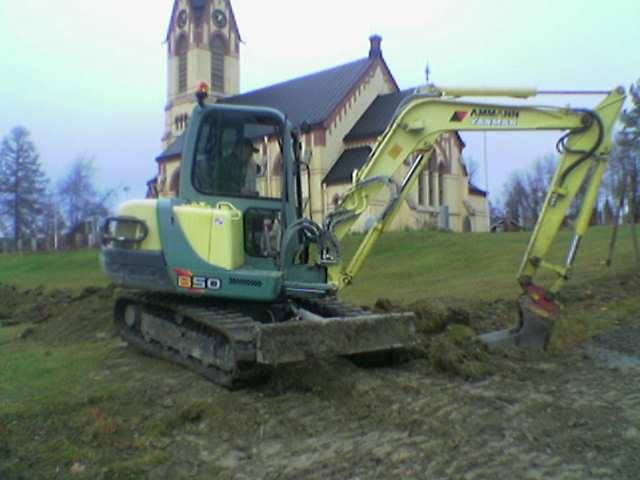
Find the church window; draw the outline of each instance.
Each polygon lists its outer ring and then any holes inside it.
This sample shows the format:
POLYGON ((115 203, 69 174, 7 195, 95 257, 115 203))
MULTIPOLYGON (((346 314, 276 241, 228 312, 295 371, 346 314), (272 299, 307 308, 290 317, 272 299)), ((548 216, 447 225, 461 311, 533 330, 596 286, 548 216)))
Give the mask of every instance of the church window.
POLYGON ((441 206, 445 204, 445 190, 444 179, 445 181, 444 174, 445 176, 444 168, 441 166, 438 176, 438 187, 439 201, 439 205, 441 206))
POLYGON ((187 91, 188 79, 188 40, 186 35, 182 35, 178 41, 176 50, 178 58, 178 93, 184 93, 187 91))
POLYGON ((211 80, 212 88, 214 92, 224 93, 224 73, 225 47, 224 40, 218 36, 213 36, 211 44, 211 80))
POLYGON ((419 177, 418 182, 418 203, 421 207, 422 206, 426 205, 426 197, 425 184, 426 176, 424 172, 422 172, 419 177))
POLYGON ((180 179, 180 167, 178 166, 174 171, 172 175, 171 174, 170 184, 169 188, 171 192, 172 193, 177 196, 178 194, 180 179))
POLYGON ((437 162, 435 157, 433 154, 429 162, 428 186, 429 206, 435 206, 435 179, 437 174, 436 169, 437 162))

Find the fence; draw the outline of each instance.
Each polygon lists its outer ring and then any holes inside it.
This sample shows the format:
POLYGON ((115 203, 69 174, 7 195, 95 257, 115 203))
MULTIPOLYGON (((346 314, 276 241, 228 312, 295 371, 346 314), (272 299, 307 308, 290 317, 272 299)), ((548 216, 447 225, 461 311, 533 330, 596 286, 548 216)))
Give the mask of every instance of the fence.
POLYGON ((77 234, 61 235, 57 238, 51 237, 39 237, 19 240, 0 238, 0 254, 23 253, 27 253, 53 251, 76 250, 86 248, 97 248, 100 244, 98 235, 92 233, 86 234, 81 233, 77 234))
POLYGON ((100 242, 100 238, 97 221, 87 221, 78 224, 68 233, 60 233, 48 235, 41 235, 36 237, 16 240, 12 238, 0 238, 0 254, 70 250, 74 250, 86 248, 95 248, 99 246, 100 242))

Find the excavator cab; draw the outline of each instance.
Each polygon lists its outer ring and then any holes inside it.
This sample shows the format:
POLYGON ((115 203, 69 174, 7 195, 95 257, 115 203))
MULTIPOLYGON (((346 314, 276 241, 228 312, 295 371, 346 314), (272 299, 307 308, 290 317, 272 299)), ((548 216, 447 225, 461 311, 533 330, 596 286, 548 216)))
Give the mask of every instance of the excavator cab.
POLYGON ((280 112, 266 108, 252 108, 215 104, 195 108, 185 139, 178 197, 128 202, 121 207, 119 216, 110 219, 107 226, 109 247, 103 253, 108 274, 118 283, 131 284, 132 279, 118 272, 141 262, 168 266, 163 273, 153 268, 142 268, 134 273, 136 285, 165 291, 170 284, 175 292, 238 300, 273 302, 283 295, 324 296, 331 292, 325 267, 307 264, 302 230, 297 223, 302 219, 303 207, 298 140, 291 125, 280 112), (147 237, 141 241, 131 223, 135 217, 145 223, 147 237), (154 278, 142 278, 145 271, 154 278))

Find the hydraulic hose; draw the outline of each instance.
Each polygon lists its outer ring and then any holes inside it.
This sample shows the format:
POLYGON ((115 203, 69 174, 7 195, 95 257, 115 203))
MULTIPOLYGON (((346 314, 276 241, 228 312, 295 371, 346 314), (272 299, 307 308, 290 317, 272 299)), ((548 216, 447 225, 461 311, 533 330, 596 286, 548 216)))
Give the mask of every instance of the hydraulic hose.
POLYGON ((570 131, 561 137, 556 144, 556 148, 559 154, 569 153, 582 155, 578 159, 563 171, 560 178, 559 186, 562 187, 567 178, 571 172, 585 161, 589 159, 601 146, 604 138, 604 126, 602 121, 597 113, 591 110, 585 109, 574 110, 585 114, 584 126, 570 131), (586 132, 591 128, 594 122, 597 126, 598 130, 598 134, 597 139, 591 149, 587 150, 573 150, 568 146, 568 142, 572 136, 586 132))

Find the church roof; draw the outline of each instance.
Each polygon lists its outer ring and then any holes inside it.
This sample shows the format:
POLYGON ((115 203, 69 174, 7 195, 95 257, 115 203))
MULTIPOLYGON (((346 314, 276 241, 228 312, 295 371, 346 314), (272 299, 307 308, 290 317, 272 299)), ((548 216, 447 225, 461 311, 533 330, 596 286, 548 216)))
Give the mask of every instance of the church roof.
POLYGON ((159 162, 163 160, 168 159, 172 157, 179 156, 182 154, 182 150, 184 141, 185 134, 183 133, 176 138, 173 143, 170 144, 155 160, 159 162))
POLYGON ((475 195, 479 196, 486 197, 488 196, 488 192, 478 187, 470 181, 469 182, 469 192, 471 195, 475 195))
POLYGON ((378 58, 375 58, 365 58, 349 63, 259 89, 222 100, 222 102, 239 105, 256 105, 274 108, 284 112, 295 126, 307 121, 311 126, 322 124, 334 111, 349 93, 358 83, 378 58))
POLYGON ((396 110, 402 101, 412 93, 416 89, 407 89, 407 90, 395 92, 378 96, 354 126, 344 139, 345 141, 356 140, 366 138, 377 137, 383 133, 391 121, 396 110))
MULTIPOLYGON (((307 75, 249 92, 220 100, 220 103, 239 105, 271 107, 283 112, 294 125, 299 125, 306 121, 312 126, 320 125, 327 119, 362 78, 376 60, 376 58, 364 58, 343 65, 307 75)), ((163 152, 155 160, 161 161, 181 154, 184 139, 182 134, 163 152)))
POLYGON ((353 171, 362 167, 366 162, 372 151, 372 147, 364 146, 345 150, 332 167, 325 177, 323 183, 330 185, 344 183, 351 183, 353 171))

